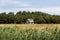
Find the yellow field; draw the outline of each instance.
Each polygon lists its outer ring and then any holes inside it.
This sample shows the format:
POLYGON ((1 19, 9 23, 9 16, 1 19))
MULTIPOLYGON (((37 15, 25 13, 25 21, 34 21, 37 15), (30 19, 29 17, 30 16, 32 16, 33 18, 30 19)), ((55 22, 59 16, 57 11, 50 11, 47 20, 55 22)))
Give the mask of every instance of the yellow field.
POLYGON ((0 26, 4 26, 7 27, 8 26, 13 27, 11 26, 15 27, 15 26, 19 28, 23 28, 30 27, 39 29, 44 28, 48 28, 48 29, 52 27, 56 27, 60 28, 60 24, 0 24, 0 26))

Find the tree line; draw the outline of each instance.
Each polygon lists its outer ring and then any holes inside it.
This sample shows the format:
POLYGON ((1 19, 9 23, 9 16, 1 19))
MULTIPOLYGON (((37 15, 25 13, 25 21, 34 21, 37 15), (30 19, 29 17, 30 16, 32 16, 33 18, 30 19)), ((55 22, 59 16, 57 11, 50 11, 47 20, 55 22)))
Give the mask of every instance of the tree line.
POLYGON ((39 12, 31 12, 27 11, 29 12, 24 11, 20 11, 15 14, 14 12, 9 12, 7 15, 6 12, 0 13, 0 24, 22 24, 26 23, 26 19, 30 18, 34 19, 34 23, 37 24, 53 24, 60 23, 60 16, 58 15, 51 15, 47 13, 41 12, 37 11, 39 12))

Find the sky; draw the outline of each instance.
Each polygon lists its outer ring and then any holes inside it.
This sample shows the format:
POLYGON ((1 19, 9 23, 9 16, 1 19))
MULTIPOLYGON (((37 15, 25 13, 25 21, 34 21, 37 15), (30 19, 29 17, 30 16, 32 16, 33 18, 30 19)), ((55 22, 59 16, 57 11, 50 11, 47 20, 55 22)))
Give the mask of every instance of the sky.
POLYGON ((60 0, 0 0, 0 13, 3 12, 8 12, 6 13, 10 12, 14 12, 15 13, 19 11, 40 11, 45 12, 50 14, 59 15, 60 15, 60 0))

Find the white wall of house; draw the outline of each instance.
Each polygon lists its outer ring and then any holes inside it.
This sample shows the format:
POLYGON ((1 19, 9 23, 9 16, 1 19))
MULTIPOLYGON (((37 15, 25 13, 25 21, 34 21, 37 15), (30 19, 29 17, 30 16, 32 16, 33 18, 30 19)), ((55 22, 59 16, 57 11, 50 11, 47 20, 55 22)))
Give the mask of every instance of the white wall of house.
POLYGON ((34 20, 32 19, 27 19, 26 22, 28 24, 34 24, 34 20))

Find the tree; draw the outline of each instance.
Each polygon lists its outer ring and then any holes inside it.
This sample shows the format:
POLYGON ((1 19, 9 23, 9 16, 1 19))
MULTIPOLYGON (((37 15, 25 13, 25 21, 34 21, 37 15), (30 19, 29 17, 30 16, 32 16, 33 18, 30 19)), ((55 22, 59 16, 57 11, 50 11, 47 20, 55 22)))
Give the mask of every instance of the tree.
POLYGON ((7 21, 7 16, 6 12, 4 12, 0 14, 0 23, 7 23, 8 19, 7 21))
POLYGON ((16 21, 15 17, 14 12, 10 12, 7 14, 8 18, 8 23, 15 23, 15 19, 16 21))
POLYGON ((9 24, 14 23, 16 23, 19 24, 17 23, 22 24, 26 22, 26 19, 30 18, 34 19, 35 23, 39 24, 44 23, 60 23, 60 15, 51 15, 47 13, 37 11, 33 12, 25 11, 19 11, 19 13, 18 11, 15 15, 14 12, 9 12, 7 15, 6 12, 0 13, 0 23, 11 23, 9 24))

